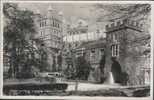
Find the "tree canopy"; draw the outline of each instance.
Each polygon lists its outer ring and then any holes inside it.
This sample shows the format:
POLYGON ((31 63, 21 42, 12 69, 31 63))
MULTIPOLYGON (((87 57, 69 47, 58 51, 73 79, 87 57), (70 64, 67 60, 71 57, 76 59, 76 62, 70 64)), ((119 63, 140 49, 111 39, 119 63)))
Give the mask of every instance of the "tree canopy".
POLYGON ((77 58, 76 63, 76 78, 83 80, 87 80, 91 69, 91 66, 89 62, 88 63, 84 56, 81 56, 77 58))
POLYGON ((97 4, 96 3, 95 8, 99 10, 99 12, 97 16, 98 16, 98 19, 96 20, 101 21, 107 21, 105 20, 113 22, 114 20, 124 18, 132 18, 140 16, 142 16, 142 18, 138 20, 142 20, 143 18, 144 16, 144 18, 148 16, 147 13, 148 15, 151 10, 151 6, 148 4, 111 4, 113 5, 107 4, 103 5, 101 4, 97 4), (105 13, 102 12, 107 12, 105 13))
POLYGON ((30 75, 30 73, 33 65, 34 66, 39 68, 40 63, 46 63, 40 58, 45 57, 42 54, 43 50, 40 48, 39 50, 37 49, 33 46, 33 41, 34 43, 33 37, 36 32, 35 29, 35 25, 33 19, 34 15, 32 11, 26 10, 20 10, 22 9, 18 8, 18 5, 13 3, 4 3, 3 11, 4 15, 4 34, 3 48, 5 52, 4 54, 4 58, 6 53, 9 54, 10 64, 9 73, 11 77, 17 77, 19 72, 20 72, 23 70, 25 70, 21 73, 28 73, 24 76, 30 75), (36 52, 40 57, 35 57, 36 52))

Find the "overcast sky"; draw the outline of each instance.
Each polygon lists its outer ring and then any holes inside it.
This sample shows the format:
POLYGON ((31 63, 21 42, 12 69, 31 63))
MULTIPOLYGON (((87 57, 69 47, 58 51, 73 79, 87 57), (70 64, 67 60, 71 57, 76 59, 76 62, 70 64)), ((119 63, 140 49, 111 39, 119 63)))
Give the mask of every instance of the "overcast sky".
MULTIPOLYGON (((88 26, 88 31, 91 32, 96 32, 97 29, 101 29, 99 30, 103 33, 105 33, 105 25, 109 24, 109 20, 113 18, 113 17, 118 18, 119 14, 120 15, 121 11, 116 10, 119 9, 123 8, 122 9, 126 8, 130 6, 130 7, 133 5, 127 4, 108 4, 85 3, 25 3, 22 2, 18 3, 18 5, 21 9, 25 9, 25 8, 30 10, 34 12, 35 14, 39 9, 39 11, 42 15, 47 14, 47 11, 49 7, 50 6, 58 12, 63 12, 63 15, 66 23, 68 23, 72 26, 78 25, 77 24, 79 20, 84 20, 85 22, 88 26)), ((122 20, 121 18, 118 20, 122 20)))
POLYGON ((29 3, 19 2, 19 7, 22 9, 26 9, 24 8, 34 11, 34 13, 37 12, 38 9, 42 15, 46 14, 47 12, 48 7, 50 6, 58 12, 63 12, 64 19, 67 21, 65 22, 71 24, 71 26, 77 25, 77 24, 79 20, 84 20, 86 24, 87 23, 89 28, 88 28, 90 32, 96 31, 97 28, 103 30, 101 31, 105 31, 105 24, 106 26, 109 22, 108 20, 113 18, 119 16, 121 12, 118 12, 117 14, 117 9, 124 8, 126 8, 130 6, 130 4, 113 4, 89 3, 50 3, 46 2, 42 3, 29 3))
MULTIPOLYGON (((97 25, 102 30, 104 30, 104 25, 107 23, 103 22, 99 22, 99 23, 97 22, 96 24, 96 20, 98 16, 97 16, 100 12, 96 9, 95 4, 81 3, 76 3, 78 4, 74 3, 49 3, 51 4, 47 3, 19 3, 19 7, 23 9, 26 8, 35 12, 38 10, 39 10, 41 14, 45 14, 46 13, 49 6, 52 6, 55 10, 60 11, 62 11, 65 19, 66 21, 67 22, 73 24, 71 25, 76 25, 78 21, 78 20, 82 19, 86 21, 85 22, 88 24, 89 30, 90 31, 94 31, 96 28, 97 25)), ((106 13, 104 10, 103 13, 106 13)))

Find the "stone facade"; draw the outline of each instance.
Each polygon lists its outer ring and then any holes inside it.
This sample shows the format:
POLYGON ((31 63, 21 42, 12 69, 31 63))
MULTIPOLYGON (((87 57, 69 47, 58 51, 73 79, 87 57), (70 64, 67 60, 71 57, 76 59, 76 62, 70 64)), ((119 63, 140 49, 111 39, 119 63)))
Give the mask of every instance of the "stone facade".
MULTIPOLYGON (((106 30, 107 38, 106 36, 107 42, 107 49, 106 47, 107 55, 107 60, 106 67, 110 68, 107 70, 110 71, 111 63, 112 65, 111 57, 116 57, 116 58, 120 65, 122 70, 122 72, 124 72, 128 74, 128 80, 127 85, 138 85, 145 84, 144 79, 145 81, 145 79, 142 68, 140 67, 146 67, 142 64, 144 64, 144 60, 150 60, 150 57, 145 57, 144 52, 147 48, 144 45, 150 43, 150 36, 145 34, 142 30, 142 25, 134 21, 128 20, 129 19, 125 19, 118 22, 112 23, 109 27, 109 25, 106 26, 106 30)), ((149 67, 150 69, 150 66, 146 66, 149 67)))
POLYGON ((92 70, 91 68, 90 73, 88 79, 89 82, 93 82, 95 83, 100 82, 101 73, 100 70, 100 62, 102 58, 102 54, 103 56, 105 52, 104 52, 106 47, 105 44, 106 44, 106 40, 105 39, 101 39, 101 40, 94 41, 82 43, 79 47, 75 48, 74 52, 75 52, 76 57, 82 56, 85 55, 85 59, 90 63, 92 70))
POLYGON ((39 11, 35 14, 34 21, 36 26, 37 34, 35 35, 35 39, 39 39, 43 41, 44 45, 45 48, 48 53, 48 59, 49 67, 49 71, 56 71, 62 69, 60 68, 61 66, 57 64, 58 62, 58 57, 61 53, 60 54, 62 47, 63 42, 62 44, 63 28, 63 17, 62 12, 59 12, 59 13, 54 9, 50 6, 49 6, 48 10, 46 14, 47 15, 41 15, 39 12, 39 11))
POLYGON ((75 27, 71 28, 70 25, 68 25, 67 30, 67 34, 72 35, 78 34, 87 33, 88 31, 88 25, 83 25, 82 22, 79 22, 77 27, 75 27))
POLYGON ((107 38, 89 42, 81 43, 79 47, 75 48, 74 51, 76 55, 76 57, 81 56, 85 54, 86 59, 91 65, 94 70, 90 72, 89 79, 87 80, 94 82, 101 82, 100 78, 103 77, 101 76, 106 77, 104 81, 104 82, 108 82, 106 81, 109 80, 109 73, 110 73, 112 69, 111 67, 115 67, 115 65, 113 65, 113 60, 112 62, 111 58, 117 59, 116 60, 120 68, 117 73, 122 77, 118 77, 120 84, 127 85, 142 85, 149 84, 150 82, 150 35, 148 34, 146 35, 142 29, 142 25, 134 21, 126 19, 125 19, 120 21, 110 24, 112 25, 106 25, 106 37, 107 38), (100 65, 101 55, 104 54, 105 56, 105 67, 103 70, 103 76, 100 72, 100 65), (121 78, 125 79, 121 81, 120 80, 121 78))

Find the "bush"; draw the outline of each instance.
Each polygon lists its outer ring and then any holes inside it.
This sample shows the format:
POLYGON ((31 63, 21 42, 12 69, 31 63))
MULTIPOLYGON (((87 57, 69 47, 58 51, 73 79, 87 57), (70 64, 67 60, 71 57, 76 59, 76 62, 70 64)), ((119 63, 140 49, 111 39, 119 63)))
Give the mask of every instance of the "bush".
POLYGON ((17 74, 17 78, 20 79, 24 79, 33 78, 34 76, 34 74, 30 72, 18 72, 17 74))

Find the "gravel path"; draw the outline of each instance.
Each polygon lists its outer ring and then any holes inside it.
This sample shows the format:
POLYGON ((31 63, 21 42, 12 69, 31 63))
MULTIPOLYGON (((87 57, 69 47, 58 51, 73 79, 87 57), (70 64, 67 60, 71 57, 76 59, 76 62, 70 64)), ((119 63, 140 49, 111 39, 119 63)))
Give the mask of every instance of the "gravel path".
MULTIPOLYGON (((86 91, 95 90, 104 89, 117 88, 126 88, 126 86, 121 86, 117 84, 100 84, 86 83, 79 83, 78 86, 78 90, 82 91, 86 91)), ((77 83, 73 82, 68 82, 69 85, 68 86, 67 91, 71 91, 75 90, 75 84, 77 83)))

